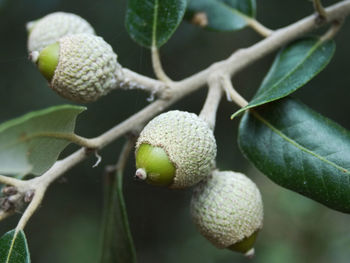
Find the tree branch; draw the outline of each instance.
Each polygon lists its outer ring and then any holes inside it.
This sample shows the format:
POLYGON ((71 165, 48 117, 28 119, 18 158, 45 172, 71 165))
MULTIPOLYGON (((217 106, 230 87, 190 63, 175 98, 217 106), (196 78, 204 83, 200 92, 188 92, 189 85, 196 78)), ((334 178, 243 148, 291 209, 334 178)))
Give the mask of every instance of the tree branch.
POLYGON ((326 17, 326 13, 324 8, 321 3, 321 0, 313 0, 314 8, 315 10, 318 14, 321 19, 325 19, 326 17))
MULTIPOLYGON (((289 42, 315 29, 320 26, 315 21, 315 15, 311 15, 291 25, 276 31, 269 37, 248 48, 237 51, 226 60, 214 64, 208 68, 190 77, 179 82, 174 82, 170 87, 170 93, 171 99, 167 100, 163 99, 159 99, 142 110, 95 139, 101 147, 98 148, 102 148, 110 143, 135 127, 141 125, 160 112, 181 98, 194 91, 205 84, 209 75, 216 70, 219 72, 226 72, 230 75, 241 70, 257 60, 289 42)), ((52 177, 58 173, 62 174, 79 162, 85 158, 86 154, 83 148, 70 156, 58 162, 43 175, 43 177, 52 177)), ((350 0, 344 0, 326 9, 328 21, 343 18, 350 13, 350 0)))
POLYGON ((199 116, 207 122, 212 130, 214 130, 216 121, 216 115, 218 107, 219 106, 222 95, 222 89, 221 84, 218 78, 218 76, 211 78, 208 82, 209 89, 208 92, 205 103, 199 115, 199 116))
POLYGON ((9 185, 16 187, 20 187, 24 185, 25 183, 21 180, 11 177, 0 175, 0 184, 9 185))
MULTIPOLYGON (((144 76, 126 68, 122 68, 123 76, 119 77, 124 80, 125 84, 121 86, 126 88, 127 89, 138 89, 142 90, 147 91, 153 94, 157 94, 162 92, 167 89, 167 86, 161 81, 157 80, 144 76)), ((117 84, 120 85, 120 83, 117 84)))
POLYGON ((333 21, 331 26, 327 32, 322 36, 320 40, 322 41, 326 41, 334 38, 337 33, 338 33, 342 26, 344 21, 344 19, 339 19, 341 20, 335 20, 333 21))
POLYGON ((232 54, 228 59, 215 63, 206 69, 180 82, 175 83, 179 90, 179 92, 183 92, 187 89, 190 93, 195 90, 200 86, 205 85, 207 78, 212 72, 217 71, 224 74, 226 73, 231 76, 236 73, 242 70, 254 62, 269 54, 277 49, 309 32, 314 30, 327 23, 329 23, 335 20, 342 19, 350 13, 350 0, 344 0, 325 9, 328 18, 319 24, 317 20, 317 15, 311 15, 288 26, 274 31, 274 33, 252 46, 244 49, 241 49, 232 54))
POLYGON ((154 71, 155 74, 158 79, 165 83, 172 83, 172 81, 166 74, 163 69, 161 62, 159 53, 159 49, 156 47, 152 47, 151 51, 152 59, 152 63, 154 71))
MULTIPOLYGON (((118 125, 96 138, 90 139, 90 143, 94 143, 101 149, 124 134, 134 129, 143 125, 151 118, 183 97, 205 85, 208 81, 208 77, 217 74, 231 76, 244 69, 249 65, 279 48, 291 41, 296 39, 313 30, 327 23, 337 20, 341 20, 350 13, 350 0, 344 0, 325 9, 326 17, 321 24, 317 19, 317 15, 311 15, 291 25, 275 31, 266 38, 250 47, 236 51, 227 59, 212 65, 206 69, 196 74, 181 81, 177 82, 166 83, 168 87, 166 94, 156 101, 118 125)), ((35 190, 34 198, 24 214, 17 228, 22 229, 40 203, 47 188, 54 181, 68 170, 86 158, 91 151, 82 148, 64 159, 56 162, 52 167, 41 176, 27 181, 23 181, 23 191, 28 190, 35 190)), ((142 77, 142 83, 153 83, 161 87, 165 87, 162 82, 145 77, 142 77)), ((127 74, 134 74, 126 70, 127 74)), ((240 106, 244 105, 242 102, 240 106)))
POLYGON ((38 208, 42 201, 45 193, 47 189, 47 186, 40 186, 42 187, 37 187, 36 191, 35 189, 34 197, 30 203, 21 217, 20 221, 18 223, 15 232, 15 236, 21 230, 23 230, 26 224, 34 213, 38 208))

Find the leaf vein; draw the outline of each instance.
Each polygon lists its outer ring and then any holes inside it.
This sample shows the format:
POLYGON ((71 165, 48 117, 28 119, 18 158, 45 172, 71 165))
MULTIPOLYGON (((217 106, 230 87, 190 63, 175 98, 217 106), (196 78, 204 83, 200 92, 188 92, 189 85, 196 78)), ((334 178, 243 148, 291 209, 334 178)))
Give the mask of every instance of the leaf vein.
POLYGON ((286 135, 275 127, 260 115, 255 111, 249 111, 260 121, 264 124, 279 136, 288 142, 302 151, 307 153, 330 165, 344 173, 350 175, 350 171, 346 168, 342 167, 320 155, 306 148, 291 138, 286 135))
POLYGON ((231 11, 234 13, 235 13, 239 16, 240 16, 247 22, 248 22, 250 18, 248 16, 234 8, 225 3, 221 1, 218 1, 218 3, 225 7, 226 7, 231 11))
POLYGON ((155 0, 154 9, 154 18, 152 28, 152 46, 155 47, 156 45, 156 36, 158 16, 158 12, 159 0, 155 0))
MULTIPOLYGON (((258 96, 253 100, 258 100, 264 97, 264 95, 265 93, 265 97, 267 92, 270 92, 275 89, 279 87, 277 86, 283 81, 287 79, 301 67, 304 63, 314 52, 320 45, 320 44, 324 42, 318 41, 309 51, 305 57, 297 64, 296 65, 290 72, 280 79, 273 85, 265 90, 264 91, 261 95, 263 95, 263 96, 258 96)), ((254 104, 250 105, 253 106, 254 104)), ((258 103, 259 105, 259 102, 258 103)))

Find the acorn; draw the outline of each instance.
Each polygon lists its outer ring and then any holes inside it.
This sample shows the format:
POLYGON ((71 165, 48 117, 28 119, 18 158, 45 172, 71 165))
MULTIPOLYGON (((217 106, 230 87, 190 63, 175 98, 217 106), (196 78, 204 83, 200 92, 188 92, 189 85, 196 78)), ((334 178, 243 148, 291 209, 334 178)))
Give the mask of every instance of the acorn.
POLYGON ((219 248, 224 248, 243 253, 250 258, 254 255, 254 250, 253 246, 259 231, 263 225, 263 205, 261 195, 255 183, 243 174, 231 171, 221 171, 215 170, 211 175, 197 185, 194 190, 191 202, 191 212, 192 218, 200 233, 214 245, 219 248))
POLYGON ((211 173, 215 166, 216 148, 216 142, 212 131, 207 123, 195 114, 183 111, 174 110, 159 115, 149 122, 142 131, 138 139, 136 146, 136 177, 149 183, 154 185, 167 186, 171 188, 183 188, 191 186, 197 183, 211 173))
POLYGON ((39 70, 42 74, 49 82, 51 88, 64 98, 81 103, 91 102, 106 94, 122 82, 122 72, 121 67, 117 61, 117 56, 113 51, 111 46, 100 37, 89 34, 77 34, 65 36, 57 42, 45 47, 40 53, 32 52, 31 57, 34 62, 38 65, 39 70))
POLYGON ((85 20, 79 16, 71 13, 60 12, 56 12, 45 16, 43 18, 27 23, 27 30, 29 34, 27 44, 29 52, 37 51, 39 52, 45 47, 58 41, 62 37, 69 35, 83 33, 91 34, 95 34, 94 30, 90 24, 85 20))

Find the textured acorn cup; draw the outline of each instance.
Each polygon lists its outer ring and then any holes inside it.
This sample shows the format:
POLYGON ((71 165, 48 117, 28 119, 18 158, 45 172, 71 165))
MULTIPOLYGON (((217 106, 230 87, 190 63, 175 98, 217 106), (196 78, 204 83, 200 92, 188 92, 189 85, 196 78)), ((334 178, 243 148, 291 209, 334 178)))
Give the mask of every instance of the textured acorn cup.
POLYGON ((77 34, 82 33, 95 34, 94 30, 90 24, 85 20, 79 16, 69 13, 59 12, 55 12, 37 20, 27 23, 27 30, 29 35, 27 44, 29 52, 37 51, 39 52, 47 46, 56 42, 61 38, 68 35, 77 34))
POLYGON ((216 142, 212 131, 207 123, 195 114, 177 110, 164 113, 151 120, 145 127, 138 138, 136 146, 136 177, 143 180, 151 184, 165 186, 172 188, 183 188, 191 186, 197 183, 210 174, 215 165, 216 149, 216 142))
POLYGON ((60 39, 58 43, 51 44, 42 50, 39 55, 34 54, 37 52, 32 52, 32 59, 36 62, 41 73, 46 77, 50 84, 50 87, 63 97, 73 101, 82 103, 91 102, 106 94, 114 88, 120 80, 118 78, 122 78, 121 67, 117 61, 117 57, 110 45, 101 38, 90 34, 78 34, 66 36, 60 39))
POLYGON ((196 186, 194 190, 191 202, 191 213, 193 220, 201 234, 205 237, 218 248, 226 248, 243 253, 247 256, 254 256, 254 250, 253 246, 259 230, 263 227, 263 206, 260 192, 257 187, 249 178, 242 174, 230 171, 215 171, 208 178, 196 186))

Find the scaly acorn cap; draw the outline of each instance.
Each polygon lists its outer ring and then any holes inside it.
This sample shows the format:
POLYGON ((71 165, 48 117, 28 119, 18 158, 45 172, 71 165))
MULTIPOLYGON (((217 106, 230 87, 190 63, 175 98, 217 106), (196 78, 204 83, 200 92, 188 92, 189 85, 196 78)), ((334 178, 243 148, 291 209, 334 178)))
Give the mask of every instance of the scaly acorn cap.
POLYGON ((254 256, 254 250, 253 246, 258 232, 263 227, 263 205, 261 195, 255 183, 243 174, 230 171, 219 171, 215 170, 208 178, 197 185, 194 190, 191 202, 191 214, 194 222, 200 233, 218 248, 226 248, 243 253, 247 256, 254 256))
POLYGON ((56 12, 45 16, 43 18, 27 23, 27 30, 29 34, 27 44, 29 52, 37 51, 39 52, 45 47, 58 41, 62 37, 69 35, 81 33, 95 34, 94 30, 90 24, 85 20, 79 16, 71 13, 60 12, 56 12))
POLYGON ((106 94, 114 88, 120 82, 123 75, 121 71, 121 67, 117 61, 117 56, 113 51, 110 45, 104 41, 101 37, 89 34, 77 34, 63 37, 56 43, 50 45, 43 49, 37 57, 32 54, 32 60, 36 62, 40 71, 48 80, 51 88, 63 97, 73 101, 82 103, 91 102, 106 94))
POLYGON ((210 174, 215 165, 216 149, 216 142, 212 131, 207 123, 195 114, 182 111, 174 110, 162 114, 156 117, 147 124, 139 136, 136 146, 136 177, 147 181, 152 184, 166 186, 173 188, 183 188, 191 186, 197 183, 210 174))

